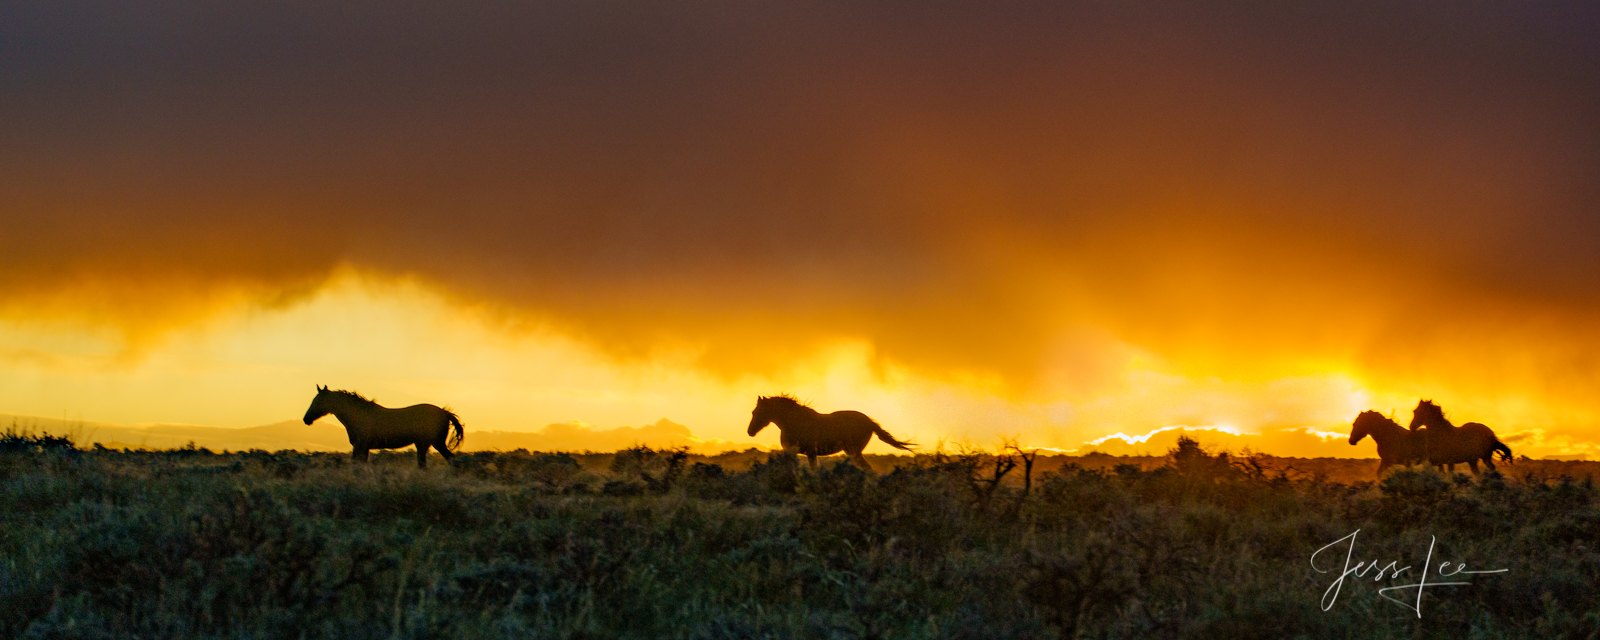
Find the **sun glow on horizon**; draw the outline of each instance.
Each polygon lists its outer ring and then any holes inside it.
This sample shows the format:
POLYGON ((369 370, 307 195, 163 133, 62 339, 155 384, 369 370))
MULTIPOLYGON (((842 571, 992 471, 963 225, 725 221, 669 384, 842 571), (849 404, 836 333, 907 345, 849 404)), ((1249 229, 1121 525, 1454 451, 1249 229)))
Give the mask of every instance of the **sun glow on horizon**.
POLYGON ((1335 440, 1348 439, 1349 433, 1342 433, 1319 430, 1313 427, 1307 426, 1306 427, 1290 428, 1284 429, 1284 431, 1298 431, 1321 438, 1324 440, 1335 440))
POLYGON ((1245 434, 1235 427, 1224 425, 1204 425, 1200 426, 1178 425, 1173 425, 1152 430, 1143 435, 1133 436, 1119 432, 1085 442, 1086 445, 1099 445, 1113 439, 1119 439, 1129 444, 1140 444, 1147 443, 1152 437, 1162 433, 1173 431, 1213 431, 1237 436, 1245 434))
MULTIPOLYGON (((358 390, 391 407, 424 402, 451 405, 466 418, 470 430, 535 432, 549 425, 581 424, 603 429, 670 421, 692 430, 688 442, 775 447, 776 429, 751 439, 743 432, 754 396, 788 391, 813 402, 818 411, 853 409, 869 414, 898 436, 924 443, 965 441, 982 447, 1007 437, 1034 448, 1070 452, 1092 447, 1151 445, 1154 436, 1207 432, 1265 453, 1367 457, 1372 452, 1344 445, 1348 421, 1363 408, 1403 408, 1406 396, 1373 392, 1348 373, 1231 379, 1174 374, 1155 356, 1101 334, 1080 330, 1059 356, 1047 360, 1038 384, 1019 392, 994 373, 918 370, 886 356, 864 339, 843 336, 782 368, 734 375, 702 367, 694 344, 676 341, 643 356, 619 357, 532 318, 454 297, 420 281, 345 270, 318 289, 289 303, 265 306, 234 301, 133 350, 113 326, 22 318, 0 319, 0 412, 44 416, 68 414, 95 421, 248 427, 288 420, 304 410, 313 383, 358 390), (1138 355, 1099 359, 1088 374, 1072 374, 1070 356, 1094 351, 1138 355), (1048 384, 1064 380, 1057 393, 1048 384)), ((1505 425, 1499 430, 1521 446, 1565 454, 1592 453, 1593 446, 1569 434, 1505 425)), ((868 452, 890 452, 877 441, 868 452)))

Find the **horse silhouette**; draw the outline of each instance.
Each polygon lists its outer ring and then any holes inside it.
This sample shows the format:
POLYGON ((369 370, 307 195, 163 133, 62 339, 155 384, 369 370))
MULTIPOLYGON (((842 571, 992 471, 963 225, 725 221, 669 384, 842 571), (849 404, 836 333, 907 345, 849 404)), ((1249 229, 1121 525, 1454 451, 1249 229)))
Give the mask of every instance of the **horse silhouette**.
POLYGON ((1411 432, 1381 413, 1369 410, 1361 412, 1353 422, 1349 443, 1354 446, 1363 438, 1370 435, 1376 444, 1380 459, 1380 463, 1377 474, 1380 479, 1386 469, 1395 465, 1409 465, 1425 461, 1425 447, 1423 441, 1423 434, 1411 432))
POLYGON ((816 469, 816 456, 846 452, 850 460, 865 470, 872 470, 861 453, 875 433, 882 441, 898 449, 911 451, 915 444, 897 440, 869 417, 857 411, 839 411, 826 414, 820 413, 789 395, 760 396, 753 411, 748 433, 753 437, 769 424, 776 424, 780 431, 780 441, 785 451, 806 455, 811 468, 816 469))
POLYGON ((331 413, 345 426, 352 448, 352 460, 366 462, 370 449, 393 449, 415 444, 419 468, 425 468, 429 447, 435 448, 448 460, 453 457, 452 449, 459 447, 464 437, 463 426, 458 416, 450 410, 429 404, 420 404, 398 409, 385 408, 355 392, 329 389, 318 385, 318 392, 304 416, 304 423, 309 425, 318 418, 331 413), (447 438, 453 425, 455 434, 447 438))
POLYGON ((1511 461, 1512 453, 1508 446, 1500 442, 1491 429, 1480 423, 1470 422, 1457 427, 1445 418, 1442 408, 1428 400, 1421 400, 1413 413, 1413 418, 1409 426, 1413 432, 1422 434, 1428 461, 1435 466, 1446 465, 1450 471, 1454 472, 1454 464, 1468 463, 1474 475, 1478 474, 1477 461, 1482 460, 1490 470, 1494 470, 1493 457, 1496 451, 1500 452, 1502 461, 1511 461))

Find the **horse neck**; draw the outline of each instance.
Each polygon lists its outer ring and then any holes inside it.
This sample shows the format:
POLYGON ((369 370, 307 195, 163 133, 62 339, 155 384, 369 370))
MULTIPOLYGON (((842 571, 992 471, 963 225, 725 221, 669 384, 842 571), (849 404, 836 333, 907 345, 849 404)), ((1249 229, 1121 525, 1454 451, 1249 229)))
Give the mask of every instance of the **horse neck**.
POLYGON ((1375 440, 1381 440, 1386 441, 1393 440, 1397 441, 1409 434, 1409 431, 1397 424, 1385 421, 1373 425, 1369 425, 1368 432, 1375 440))
POLYGON ((1424 422, 1424 426, 1429 428, 1452 429, 1457 428, 1451 422, 1447 420, 1441 411, 1431 416, 1424 422))
POLYGON ((325 404, 331 414, 340 419, 347 427, 352 423, 351 419, 371 412, 377 406, 343 394, 333 394, 325 404))
POLYGON ((811 408, 801 405, 792 405, 775 412, 772 422, 780 428, 792 427, 801 425, 813 421, 820 413, 811 408))

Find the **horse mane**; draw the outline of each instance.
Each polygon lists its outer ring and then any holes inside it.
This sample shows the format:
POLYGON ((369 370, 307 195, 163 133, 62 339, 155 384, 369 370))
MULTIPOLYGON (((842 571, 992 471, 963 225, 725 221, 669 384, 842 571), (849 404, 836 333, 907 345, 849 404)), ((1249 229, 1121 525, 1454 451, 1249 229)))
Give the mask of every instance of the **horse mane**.
POLYGON ((1447 418, 1441 406, 1437 405, 1430 399, 1423 399, 1419 403, 1414 412, 1420 415, 1427 416, 1436 416, 1439 422, 1448 426, 1455 426, 1447 418))
POLYGON ((366 397, 354 391, 346 390, 336 390, 328 389, 328 393, 340 394, 350 399, 374 406, 381 406, 374 400, 366 397))
POLYGON ((783 393, 773 396, 759 396, 757 400, 771 402, 792 407, 807 408, 811 408, 809 404, 800 400, 788 393, 783 393))
POLYGON ((1356 423, 1370 424, 1375 423, 1383 425, 1391 426, 1397 429, 1404 429, 1398 422, 1378 411, 1372 410, 1368 410, 1360 413, 1355 420, 1356 423))

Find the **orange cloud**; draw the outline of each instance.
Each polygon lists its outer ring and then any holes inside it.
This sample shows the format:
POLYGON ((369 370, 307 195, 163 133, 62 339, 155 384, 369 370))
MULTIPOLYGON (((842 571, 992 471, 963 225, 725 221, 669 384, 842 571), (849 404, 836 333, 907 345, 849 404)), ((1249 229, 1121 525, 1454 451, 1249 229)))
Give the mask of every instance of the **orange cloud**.
MULTIPOLYGON (((1029 431, 1059 445, 1175 424, 1260 423, 1260 428, 1334 428, 1353 392, 1396 407, 1426 396, 1515 429, 1592 438, 1600 427, 1600 249, 1593 176, 1600 173, 1593 22, 1577 8, 1466 8, 1446 15, 1402 3, 1377 7, 1325 3, 1221 8, 1050 5, 923 8, 913 16, 888 7, 729 3, 700 13, 648 5, 468 8, 443 19, 425 6, 390 8, 381 21, 345 13, 174 6, 128 21, 121 6, 41 7, 0 34, 20 55, 0 72, 0 103, 0 350, 28 408, 92 391, 136 408, 225 368, 282 367, 311 378, 373 371, 357 361, 447 361, 415 326, 383 295, 340 307, 321 295, 350 281, 411 284, 487 329, 471 345, 439 338, 479 360, 480 379, 393 381, 395 391, 511 397, 538 378, 484 353, 541 343, 622 389, 612 399, 651 397, 643 381, 705 391, 693 420, 734 421, 734 396, 812 387, 924 420, 932 433, 1029 431), (425 343, 397 348, 304 325, 296 362, 238 345, 264 336, 240 317, 291 318, 315 307, 329 324, 371 317, 371 331, 425 343), (343 361, 310 354, 354 343, 374 349, 343 361), (165 394, 127 391, 151 376, 169 376, 165 394), (948 404, 966 425, 906 406, 948 404), (827 386, 843 370, 857 390, 827 386)), ((245 425, 272 403, 258 398, 196 417, 245 425)), ((608 417, 553 415, 540 419, 631 425, 675 412, 608 417)), ((261 377, 260 398, 290 396, 289 381, 261 377)))

